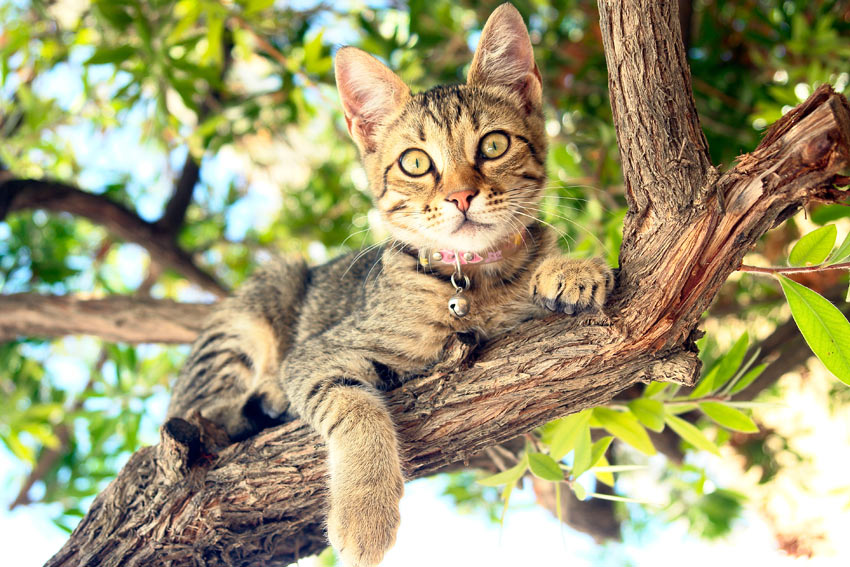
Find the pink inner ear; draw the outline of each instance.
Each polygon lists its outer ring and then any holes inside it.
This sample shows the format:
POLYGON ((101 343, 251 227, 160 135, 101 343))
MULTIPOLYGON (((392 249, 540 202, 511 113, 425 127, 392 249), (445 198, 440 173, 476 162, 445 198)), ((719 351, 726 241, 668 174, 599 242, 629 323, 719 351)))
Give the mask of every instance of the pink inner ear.
POLYGON ((399 109, 409 95, 409 91, 402 81, 393 72, 372 56, 356 48, 346 47, 337 52, 336 65, 336 77, 349 132, 361 148, 370 149, 374 147, 374 137, 376 129, 387 116, 399 109))
POLYGON ((508 86, 521 95, 525 101, 528 109, 540 103, 542 92, 542 79, 533 58, 533 51, 526 27, 519 12, 511 4, 503 4, 492 13, 485 26, 468 75, 468 83, 508 86))

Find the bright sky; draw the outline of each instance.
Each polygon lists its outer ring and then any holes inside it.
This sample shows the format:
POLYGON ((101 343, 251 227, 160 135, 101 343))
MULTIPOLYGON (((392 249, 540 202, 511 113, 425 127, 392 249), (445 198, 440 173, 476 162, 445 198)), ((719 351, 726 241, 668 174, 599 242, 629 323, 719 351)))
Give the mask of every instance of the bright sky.
MULTIPOLYGON (((804 564, 808 567, 847 566, 846 558, 821 558, 813 560, 796 560, 783 556, 777 551, 772 536, 759 518, 751 515, 743 520, 741 529, 727 541, 711 544, 688 535, 685 525, 666 526, 643 540, 599 547, 588 537, 560 527, 554 518, 533 504, 533 496, 529 489, 515 494, 503 528, 490 523, 483 514, 460 515, 448 499, 440 495, 443 485, 440 479, 425 479, 408 483, 401 507, 402 522, 396 546, 386 556, 383 567, 417 567, 486 565, 490 567, 518 567, 552 565, 569 565, 573 567, 681 567, 684 561, 688 567, 705 567, 749 565, 776 567, 804 564)), ((18 567, 34 567, 42 565, 65 541, 65 535, 47 520, 48 511, 36 507, 9 513, 4 510, 0 515, 0 547, 3 551, 3 564, 18 567)), ((0 470, 6 470, 10 464, 8 455, 0 451, 0 470)), ((301 561, 302 567, 314 567, 312 558, 301 561)))

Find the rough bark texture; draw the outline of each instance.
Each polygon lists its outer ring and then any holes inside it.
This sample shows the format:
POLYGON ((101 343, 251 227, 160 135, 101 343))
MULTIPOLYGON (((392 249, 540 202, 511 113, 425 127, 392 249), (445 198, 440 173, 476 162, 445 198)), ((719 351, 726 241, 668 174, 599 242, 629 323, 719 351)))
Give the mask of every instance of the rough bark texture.
POLYGON ((205 317, 211 312, 212 304, 184 303, 140 297, 112 296, 99 299, 91 299, 75 296, 51 296, 21 293, 0 296, 0 342, 12 340, 19 336, 52 337, 73 334, 93 334, 110 341, 134 343, 191 343, 202 328, 205 317))
MULTIPOLYGON (((690 82, 680 38, 676 2, 601 1, 600 10, 609 69, 612 102, 627 182, 630 210, 626 223, 619 284, 605 318, 555 318, 523 325, 510 335, 485 346, 472 363, 461 363, 467 353, 459 343, 449 351, 447 362, 429 376, 414 380, 387 394, 403 443, 405 469, 409 479, 426 475, 565 414, 606 403, 619 392, 640 381, 656 379, 691 383, 699 368, 691 338, 700 317, 722 283, 761 234, 809 199, 836 199, 833 182, 850 164, 850 110, 845 99, 824 86, 776 125, 756 151, 719 179, 711 166, 690 93, 690 82)), ((198 439, 190 427, 172 422, 162 429, 163 443, 137 451, 115 481, 98 497, 70 540, 47 565, 283 565, 323 548, 324 449, 318 436, 297 420, 210 455, 216 433, 204 426, 198 439)))

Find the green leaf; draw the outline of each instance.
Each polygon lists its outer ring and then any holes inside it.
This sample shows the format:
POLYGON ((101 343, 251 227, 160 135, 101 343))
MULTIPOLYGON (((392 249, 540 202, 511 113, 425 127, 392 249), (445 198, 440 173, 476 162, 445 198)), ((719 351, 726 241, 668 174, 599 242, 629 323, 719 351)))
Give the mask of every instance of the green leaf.
POLYGON ((828 264, 833 264, 841 262, 845 260, 850 257, 850 233, 849 231, 841 245, 832 252, 827 261, 828 264))
POLYGON ((705 414, 720 425, 732 430, 748 433, 754 433, 759 431, 758 427, 751 418, 739 410, 719 402, 702 402, 699 407, 705 414))
POLYGON ((35 455, 33 450, 29 447, 21 442, 16 432, 13 432, 9 435, 5 435, 0 438, 13 455, 20 460, 32 465, 35 463, 35 455))
POLYGON ((572 489, 575 495, 578 500, 584 500, 587 495, 586 490, 581 484, 577 482, 573 482, 571 485, 571 489, 572 489))
POLYGON ((699 429, 690 423, 680 418, 670 414, 665 414, 665 422, 681 437, 686 441, 699 449, 708 451, 720 457, 720 452, 716 445, 709 440, 699 429))
POLYGON ((706 395, 714 390, 713 386, 715 378, 719 371, 719 362, 705 373, 689 396, 691 398, 698 398, 706 395))
POLYGON ((591 416, 591 410, 584 410, 557 420, 555 428, 553 430, 549 453, 556 461, 561 459, 574 448, 582 431, 588 429, 589 423, 591 416))
POLYGON ((647 398, 655 397, 661 394, 670 384, 669 382, 659 382, 655 381, 657 382, 652 382, 646 386, 643 396, 647 398))
POLYGON ((794 246, 789 255, 789 263, 793 266, 817 265, 823 262, 831 252, 835 243, 837 232, 836 225, 830 224, 817 229, 803 236, 794 246))
POLYGON ((598 462, 598 466, 594 467, 592 471, 597 481, 601 482, 609 486, 613 487, 615 482, 613 474, 613 471, 607 469, 611 466, 604 454, 598 462))
POLYGON ((250 0, 246 3, 244 15, 248 16, 253 15, 257 13, 265 10, 269 8, 274 4, 274 0, 250 0))
POLYGON ((729 394, 733 395, 743 390, 751 384, 764 370, 767 366, 767 364, 760 364, 750 370, 730 389, 729 394))
POLYGON ((697 403, 679 402, 671 402, 665 405, 665 412, 673 415, 677 415, 689 412, 697 409, 697 403))
POLYGON ((529 468, 534 475, 541 479, 558 482, 564 480, 564 474, 557 462, 548 455, 537 452, 531 452, 527 454, 529 468))
POLYGON ((304 45, 304 65, 306 72, 313 74, 321 74, 329 70, 332 66, 332 61, 330 57, 322 57, 322 50, 323 46, 322 41, 323 32, 321 30, 316 36, 304 45))
POLYGON ((694 390, 689 397, 692 399, 698 398, 720 389, 733 377, 743 361, 745 355, 749 344, 749 337, 747 331, 740 336, 729 350, 715 365, 708 373, 694 390))
POLYGON ((576 478, 588 470, 591 465, 592 445, 589 426, 580 431, 575 449, 573 465, 571 473, 574 478, 576 478))
POLYGON ((602 458, 614 439, 612 436, 606 436, 594 442, 591 449, 590 462, 590 468, 594 467, 602 458))
POLYGON ((788 301, 793 317, 810 348, 827 369, 845 384, 850 386, 850 324, 841 311, 820 295, 806 287, 780 275, 779 280, 788 301))
POLYGON ((635 416, 627 412, 620 412, 602 407, 598 407, 593 410, 593 415, 604 428, 612 434, 643 453, 650 456, 655 454, 656 451, 648 435, 635 416))
POLYGON ((629 408, 642 425, 651 430, 657 432, 661 432, 664 428, 664 407, 661 401, 644 398, 638 398, 628 403, 629 408))
POLYGON ((493 487, 503 485, 513 486, 525 473, 528 467, 528 459, 525 455, 517 465, 509 469, 488 477, 476 481, 481 485, 493 487))
POLYGON ((501 495, 504 502, 502 513, 500 520, 500 525, 503 525, 504 520, 506 516, 507 511, 509 504, 511 494, 514 487, 514 483, 510 483, 505 486, 501 495))
POLYGON ((730 381, 720 391, 722 395, 726 395, 733 389, 743 376, 745 376, 748 371, 761 354, 761 347, 756 347, 748 360, 739 367, 730 381))
POLYGON ((132 57, 137 51, 137 49, 128 45, 124 45, 117 47, 104 47, 97 49, 91 57, 82 64, 86 65, 118 64, 132 57))
POLYGON ((825 225, 830 222, 846 217, 850 216, 850 207, 843 205, 835 204, 833 205, 825 205, 815 208, 811 213, 811 217, 812 221, 819 225, 825 225))

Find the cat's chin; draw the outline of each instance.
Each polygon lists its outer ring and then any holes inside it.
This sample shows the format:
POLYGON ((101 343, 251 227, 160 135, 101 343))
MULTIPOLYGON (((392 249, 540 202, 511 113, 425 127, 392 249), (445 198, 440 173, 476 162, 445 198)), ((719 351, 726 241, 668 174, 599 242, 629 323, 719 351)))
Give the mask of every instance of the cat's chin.
POLYGON ((442 235, 436 235, 424 242, 418 243, 414 247, 428 249, 465 251, 481 254, 500 249, 510 244, 516 236, 516 232, 507 233, 491 225, 467 221, 462 226, 448 234, 442 235))

